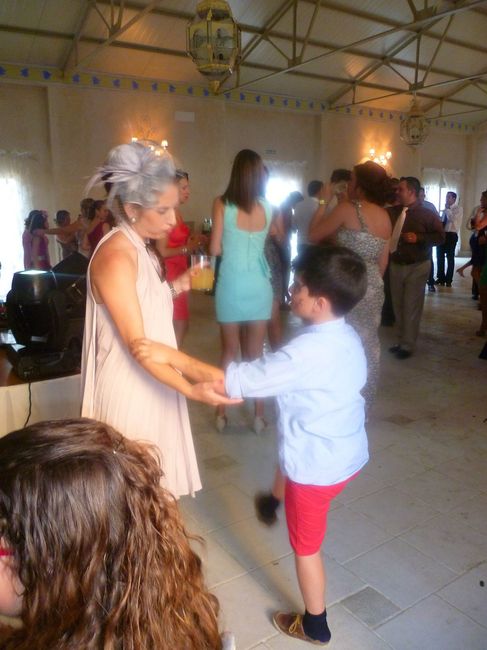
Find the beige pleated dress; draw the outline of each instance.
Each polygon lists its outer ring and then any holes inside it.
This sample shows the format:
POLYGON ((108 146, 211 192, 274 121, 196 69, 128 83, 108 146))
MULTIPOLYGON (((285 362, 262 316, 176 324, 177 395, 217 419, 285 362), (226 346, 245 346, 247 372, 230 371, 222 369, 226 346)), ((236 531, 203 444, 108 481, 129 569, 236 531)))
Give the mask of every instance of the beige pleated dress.
MULTIPOLYGON (((96 419, 112 426, 129 438, 153 443, 159 448, 164 472, 163 485, 176 497, 187 494, 194 494, 201 486, 189 421, 186 400, 180 393, 156 380, 136 362, 123 342, 105 306, 95 302, 91 288, 89 267, 87 279, 87 300, 83 350, 82 375, 82 416, 96 419)), ((123 223, 105 236, 96 249, 117 232, 122 232, 137 249, 138 269, 136 288, 144 325, 145 337, 176 347, 176 342, 172 321, 173 307, 171 294, 167 283, 161 280, 158 261, 155 255, 147 249, 145 243, 128 224, 123 223)))

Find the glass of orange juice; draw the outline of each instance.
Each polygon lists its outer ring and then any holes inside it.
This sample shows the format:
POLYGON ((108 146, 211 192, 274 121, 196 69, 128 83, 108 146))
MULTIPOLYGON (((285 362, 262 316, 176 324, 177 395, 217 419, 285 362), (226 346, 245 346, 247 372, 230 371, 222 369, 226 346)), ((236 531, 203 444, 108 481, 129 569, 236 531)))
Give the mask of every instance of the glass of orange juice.
POLYGON ((201 254, 191 255, 191 287, 193 290, 204 291, 211 291, 213 288, 215 273, 215 257, 213 256, 201 254))

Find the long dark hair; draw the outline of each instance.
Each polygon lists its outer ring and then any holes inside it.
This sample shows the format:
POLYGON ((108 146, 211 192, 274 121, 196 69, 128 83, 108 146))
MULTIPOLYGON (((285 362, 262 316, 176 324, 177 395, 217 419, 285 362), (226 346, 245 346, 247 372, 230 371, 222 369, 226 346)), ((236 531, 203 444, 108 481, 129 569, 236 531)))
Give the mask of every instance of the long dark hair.
POLYGON ((384 205, 390 195, 391 187, 392 183, 390 178, 384 168, 380 165, 372 161, 367 161, 354 167, 355 181, 356 188, 361 189, 365 199, 380 206, 384 205))
POLYGON ((21 616, 23 627, 4 634, 1 650, 44 648, 51 650, 137 650, 153 648, 184 648, 190 650, 222 650, 217 625, 217 600, 204 587, 200 559, 191 547, 174 498, 160 486, 162 471, 155 450, 147 445, 129 440, 107 425, 87 419, 42 422, 11 433, 0 439, 0 538, 13 552, 14 568, 24 588, 21 616))
POLYGON ((43 212, 39 210, 35 210, 30 213, 29 218, 32 214, 28 228, 28 229, 32 234, 35 230, 42 229, 46 229, 45 216, 43 212))
POLYGON ((265 190, 266 173, 262 159, 255 151, 248 149, 244 149, 237 154, 234 160, 228 186, 222 196, 223 203, 232 203, 247 212, 251 211, 254 204, 258 199, 263 197, 265 190))

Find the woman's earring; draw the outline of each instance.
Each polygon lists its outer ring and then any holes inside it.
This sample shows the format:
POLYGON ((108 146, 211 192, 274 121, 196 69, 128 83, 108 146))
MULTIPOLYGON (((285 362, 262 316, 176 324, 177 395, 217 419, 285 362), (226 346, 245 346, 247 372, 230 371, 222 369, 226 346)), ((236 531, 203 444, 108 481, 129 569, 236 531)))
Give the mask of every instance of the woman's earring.
POLYGON ((135 217, 131 217, 130 219, 130 223, 133 224, 135 224, 137 222, 137 218, 135 217))

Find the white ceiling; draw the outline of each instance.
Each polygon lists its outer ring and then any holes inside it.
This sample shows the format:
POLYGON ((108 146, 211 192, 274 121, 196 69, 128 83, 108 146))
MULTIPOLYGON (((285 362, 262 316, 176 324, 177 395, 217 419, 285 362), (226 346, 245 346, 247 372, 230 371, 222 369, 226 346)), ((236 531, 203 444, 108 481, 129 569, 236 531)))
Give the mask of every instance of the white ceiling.
MULTIPOLYGON (((408 111, 413 90, 421 107, 430 117, 447 116, 473 125, 487 121, 487 0, 229 0, 234 17, 241 26, 243 55, 239 72, 226 81, 225 88, 241 87, 250 91, 274 93, 317 100, 331 107, 344 106, 354 103, 391 110, 408 111), (249 54, 245 48, 250 44, 255 45, 249 54)), ((206 84, 186 54, 186 25, 195 12, 196 0, 90 0, 16 0, 0 2, 0 63, 52 66, 68 72, 75 70, 133 76, 158 80, 206 84)))

